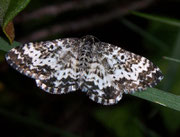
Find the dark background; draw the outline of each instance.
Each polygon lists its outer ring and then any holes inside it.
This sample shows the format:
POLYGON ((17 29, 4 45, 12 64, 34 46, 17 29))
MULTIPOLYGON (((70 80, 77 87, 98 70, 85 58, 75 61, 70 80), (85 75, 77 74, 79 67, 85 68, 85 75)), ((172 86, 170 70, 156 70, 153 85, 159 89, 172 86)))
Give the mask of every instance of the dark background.
MULTIPOLYGON (((72 136, 83 137, 146 137, 180 137, 180 114, 179 112, 139 98, 129 95, 124 95, 122 100, 116 105, 112 106, 102 106, 92 101, 83 93, 79 91, 63 95, 52 95, 45 92, 36 87, 35 81, 22 75, 10 67, 4 59, 4 53, 1 53, 0 66, 0 137, 41 137, 72 136)), ((131 13, 131 11, 137 11, 176 19, 180 19, 180 1, 176 0, 63 0, 37 0, 39 1, 32 0, 25 10, 18 15, 14 20, 16 35, 15 40, 22 43, 26 43, 31 41, 52 40, 57 38, 70 37, 81 37, 85 35, 93 35, 102 41, 110 43, 121 47, 125 49, 148 58, 153 62, 160 67, 165 76, 164 80, 159 84, 157 88, 179 95, 179 87, 180 81, 179 76, 179 64, 170 63, 162 57, 167 56, 172 57, 178 47, 177 42, 180 38, 180 33, 179 28, 173 26, 139 17, 131 13)))

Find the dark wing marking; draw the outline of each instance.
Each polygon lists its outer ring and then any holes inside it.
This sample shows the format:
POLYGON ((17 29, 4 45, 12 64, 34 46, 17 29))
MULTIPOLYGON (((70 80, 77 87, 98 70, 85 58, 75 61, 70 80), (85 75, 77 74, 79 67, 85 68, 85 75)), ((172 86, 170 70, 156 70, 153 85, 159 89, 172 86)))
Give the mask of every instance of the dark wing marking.
POLYGON ((58 39, 53 41, 49 41, 36 43, 29 43, 13 49, 9 51, 10 52, 6 54, 6 59, 7 61, 10 65, 21 73, 26 75, 32 78, 36 79, 36 82, 39 87, 48 92, 58 94, 76 90, 78 86, 77 80, 79 75, 78 69, 78 46, 79 44, 77 40, 68 38, 66 39, 58 39))
POLYGON ((135 91, 140 90, 144 90, 148 87, 152 87, 156 85, 163 77, 161 72, 160 69, 147 59, 143 57, 122 49, 116 46, 106 43, 102 42, 98 42, 94 47, 94 59, 90 65, 88 71, 89 74, 87 76, 86 85, 84 88, 84 90, 88 91, 88 95, 89 93, 91 99, 94 100, 99 103, 106 105, 110 105, 118 102, 121 98, 123 93, 132 93, 135 91))
POLYGON ((103 58, 106 59, 106 64, 108 64, 109 68, 110 69, 106 69, 109 74, 109 76, 113 82, 114 83, 118 85, 119 89, 120 90, 125 92, 126 93, 132 93, 135 91, 140 90, 144 90, 148 87, 154 87, 159 81, 163 79, 163 76, 159 68, 156 66, 150 61, 144 57, 135 54, 113 45, 106 43, 101 43, 104 45, 104 49, 103 58))

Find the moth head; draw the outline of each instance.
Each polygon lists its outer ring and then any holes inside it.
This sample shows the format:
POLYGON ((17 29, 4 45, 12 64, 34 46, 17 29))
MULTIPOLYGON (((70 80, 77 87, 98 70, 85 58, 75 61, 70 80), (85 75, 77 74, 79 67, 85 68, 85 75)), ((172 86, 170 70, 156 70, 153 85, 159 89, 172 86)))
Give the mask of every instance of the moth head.
POLYGON ((90 44, 94 44, 95 42, 99 42, 99 39, 98 39, 92 35, 87 35, 81 38, 84 43, 90 44))

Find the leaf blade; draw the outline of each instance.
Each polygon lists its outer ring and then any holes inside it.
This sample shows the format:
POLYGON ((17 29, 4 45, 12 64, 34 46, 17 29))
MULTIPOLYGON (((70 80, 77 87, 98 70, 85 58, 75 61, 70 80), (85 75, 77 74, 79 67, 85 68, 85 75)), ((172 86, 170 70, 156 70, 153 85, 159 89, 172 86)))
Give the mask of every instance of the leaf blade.
POLYGON ((180 111, 180 96, 167 92, 154 88, 150 88, 145 91, 141 92, 137 92, 131 95, 147 100, 164 106, 175 110, 180 111))
POLYGON ((20 45, 21 43, 15 41, 10 45, 7 40, 6 40, 1 37, 0 38, 0 50, 6 52, 7 52, 11 49, 20 45))
POLYGON ((17 1, 13 0, 1 0, 0 3, 0 24, 3 30, 3 31, 9 40, 11 44, 13 41, 15 36, 14 32, 14 28, 13 21, 12 21, 15 16, 27 6, 30 1, 31 0, 15 0, 17 1))
POLYGON ((11 21, 12 21, 13 18, 21 11, 29 4, 30 0, 19 0, 13 1, 15 0, 10 0, 10 2, 8 8, 4 17, 3 26, 4 27, 11 21))

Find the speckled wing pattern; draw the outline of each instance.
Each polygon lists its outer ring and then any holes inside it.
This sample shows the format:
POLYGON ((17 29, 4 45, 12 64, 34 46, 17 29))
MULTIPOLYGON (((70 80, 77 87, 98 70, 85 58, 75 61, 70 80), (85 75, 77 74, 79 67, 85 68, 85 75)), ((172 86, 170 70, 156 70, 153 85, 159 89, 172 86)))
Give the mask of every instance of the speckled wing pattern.
POLYGON ((11 49, 6 56, 7 62, 14 68, 24 74, 36 80, 37 86, 49 93, 56 94, 69 93, 67 92, 75 91, 79 89, 87 93, 90 99, 98 103, 105 105, 111 105, 116 103, 121 100, 123 93, 130 94, 136 91, 144 90, 149 87, 154 87, 157 83, 163 79, 160 69, 147 59, 144 57, 132 53, 114 45, 98 41, 95 37, 90 35, 80 38, 69 38, 59 39, 51 41, 32 43, 25 44, 19 47, 11 49))
POLYGON ((77 58, 78 56, 78 51, 77 51, 79 44, 75 39, 58 39, 53 41, 39 42, 25 44, 19 47, 11 49, 7 55, 6 53, 6 59, 7 61, 10 65, 21 73, 26 75, 36 80, 37 86, 46 91, 55 94, 60 94, 68 92, 77 90, 78 86, 78 82, 77 84, 79 73, 78 75, 78 70, 77 66, 78 62, 77 58))
POLYGON ((91 86, 88 93, 89 93, 91 99, 97 101, 95 102, 106 104, 104 105, 109 105, 117 103, 122 97, 122 93, 131 94, 135 92, 135 91, 139 91, 147 89, 149 87, 153 87, 158 84, 157 83, 163 79, 163 76, 160 70, 160 69, 147 59, 146 58, 125 50, 119 47, 115 46, 114 45, 102 42, 97 42, 94 47, 94 51, 96 55, 95 59, 94 59, 93 63, 90 64, 90 67, 88 71, 87 80, 89 84, 91 80, 91 86))

